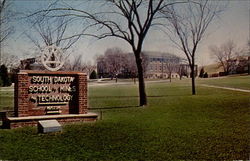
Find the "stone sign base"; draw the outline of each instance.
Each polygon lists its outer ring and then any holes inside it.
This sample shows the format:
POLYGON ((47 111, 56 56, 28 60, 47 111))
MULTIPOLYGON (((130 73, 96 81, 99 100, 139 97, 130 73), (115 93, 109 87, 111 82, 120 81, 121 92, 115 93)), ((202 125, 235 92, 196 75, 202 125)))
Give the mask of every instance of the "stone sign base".
POLYGON ((59 123, 64 124, 76 122, 83 122, 96 121, 98 117, 99 116, 95 113, 89 113, 91 112, 84 114, 74 114, 56 115, 48 115, 36 116, 18 117, 7 117, 3 118, 3 128, 7 128, 9 129, 21 127, 26 126, 37 126, 38 122, 38 121, 45 120, 57 120, 59 123))

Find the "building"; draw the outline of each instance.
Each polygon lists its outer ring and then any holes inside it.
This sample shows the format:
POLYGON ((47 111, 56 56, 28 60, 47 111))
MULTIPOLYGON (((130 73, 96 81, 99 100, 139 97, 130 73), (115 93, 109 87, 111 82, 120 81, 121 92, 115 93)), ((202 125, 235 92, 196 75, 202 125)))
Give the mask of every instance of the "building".
POLYGON ((155 52, 143 52, 147 57, 148 62, 145 74, 146 79, 147 78, 167 78, 171 77, 169 76, 170 72, 172 78, 176 78, 180 76, 177 73, 177 68, 181 61, 181 58, 172 54, 167 53, 155 52))
POLYGON ((230 75, 235 74, 239 74, 248 73, 249 75, 250 71, 250 56, 240 56, 236 57, 226 61, 226 65, 225 67, 227 71, 220 72, 219 75, 220 76, 230 75))
POLYGON ((41 63, 39 57, 35 57, 33 58, 29 58, 21 60, 20 63, 19 69, 22 70, 45 70, 45 69, 41 63))
POLYGON ((250 56, 241 56, 243 57, 238 57, 236 63, 237 67, 235 69, 235 73, 239 74, 243 73, 247 73, 250 74, 250 56))
MULTIPOLYGON (((171 78, 179 78, 183 76, 190 77, 191 71, 189 65, 182 62, 183 59, 175 55, 169 53, 155 52, 151 52, 146 51, 142 52, 142 65, 144 69, 144 74, 145 78, 169 78, 171 74, 171 78)), ((135 78, 137 74, 137 67, 136 67, 134 55, 132 53, 128 53, 122 60, 123 61, 119 63, 119 69, 116 70, 115 77, 126 78, 135 78)), ((114 77, 114 73, 108 71, 113 67, 109 65, 111 61, 106 59, 105 55, 98 57, 97 60, 97 70, 99 78, 101 78, 114 77)), ((195 74, 197 77, 197 69, 198 71, 197 65, 195 65, 195 74)), ((117 69, 117 64, 116 67, 117 69)))

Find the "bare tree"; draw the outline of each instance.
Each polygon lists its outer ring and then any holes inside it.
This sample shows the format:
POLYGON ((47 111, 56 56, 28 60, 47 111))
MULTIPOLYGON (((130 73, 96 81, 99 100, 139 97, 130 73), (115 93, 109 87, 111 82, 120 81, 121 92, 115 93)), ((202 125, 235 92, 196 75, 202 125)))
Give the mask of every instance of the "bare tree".
POLYGON ((2 62, 0 62, 0 65, 5 65, 8 69, 12 70, 10 69, 14 69, 16 68, 20 65, 20 61, 18 57, 17 56, 6 53, 3 53, 1 60, 2 58, 2 62))
POLYGON ((143 52, 141 54, 142 64, 144 75, 146 74, 149 63, 149 58, 147 54, 143 52))
POLYGON ((192 85, 192 94, 194 95, 196 94, 195 85, 195 61, 196 53, 198 46, 203 38, 209 25, 214 19, 222 10, 219 7, 219 5, 216 5, 217 1, 215 2, 207 0, 202 1, 187 1, 187 3, 182 4, 168 7, 163 10, 162 11, 166 18, 169 23, 170 27, 166 28, 171 32, 167 32, 171 40, 176 46, 179 49, 184 53, 187 58, 189 65, 191 69, 192 85))
POLYGON ((246 65, 248 69, 248 73, 250 76, 250 39, 248 39, 246 45, 245 44, 242 50, 242 55, 239 56, 243 56, 247 57, 247 61, 246 62, 244 62, 248 64, 246 65))
POLYGON ((116 78, 116 82, 117 82, 117 78, 118 74, 120 74, 124 68, 126 60, 126 59, 125 55, 121 49, 117 48, 109 48, 111 49, 107 49, 104 55, 105 55, 107 65, 106 63, 106 67, 107 67, 109 73, 112 75, 112 79, 115 78, 116 78))
MULTIPOLYGON (((158 13, 164 8, 175 4, 180 2, 161 0, 106 0, 104 4, 99 7, 100 12, 92 13, 81 9, 70 7, 51 8, 37 12, 35 14, 43 12, 44 13, 54 13, 54 16, 62 16, 75 17, 87 20, 90 24, 87 28, 95 28, 99 31, 102 31, 97 34, 93 34, 93 32, 86 34, 81 33, 73 36, 88 35, 93 36, 99 39, 110 37, 115 37, 123 40, 128 43, 131 47, 133 51, 135 58, 138 72, 139 84, 140 106, 147 105, 147 100, 145 88, 144 75, 142 63, 141 53, 144 41, 151 26, 158 24, 158 19, 160 18, 158 13), (62 14, 58 11, 63 11, 67 12, 69 11, 71 12, 66 14, 62 14)), ((98 1, 97 3, 104 3, 98 1)))
POLYGON ((94 65, 90 62, 87 62, 83 63, 83 67, 82 69, 86 74, 87 72, 87 74, 89 77, 91 73, 95 70, 96 70, 97 66, 96 68, 96 65, 94 65))
POLYGON ((179 63, 176 67, 176 71, 179 76, 179 77, 181 81, 183 74, 184 76, 184 69, 182 65, 180 64, 179 63))
MULTIPOLYGON (((15 14, 11 9, 11 5, 10 1, 5 0, 1 0, 0 3, 0 50, 2 50, 2 47, 4 43, 10 36, 14 31, 14 27, 10 25, 11 20, 13 19, 15 14)), ((2 51, 0 51, 0 63, 2 63, 2 51)))
POLYGON ((83 62, 82 54, 77 55, 72 56, 71 54, 71 57, 74 57, 70 60, 69 58, 64 64, 64 66, 63 70, 76 71, 80 71, 85 72, 89 77, 90 75, 90 73, 96 69, 96 65, 94 65, 89 62, 83 62))
POLYGON ((130 76, 130 79, 131 77, 134 81, 135 84, 136 82, 137 74, 137 72, 138 74, 136 65, 135 61, 135 57, 132 55, 128 54, 126 64, 127 69, 130 76))
POLYGON ((86 72, 87 64, 83 62, 82 56, 84 55, 80 54, 78 55, 70 55, 71 58, 68 58, 66 62, 64 64, 64 70, 77 71, 82 71, 86 72))
POLYGON ((49 46, 54 45, 61 48, 64 52, 65 51, 71 47, 74 43, 76 43, 80 36, 70 37, 67 36, 69 33, 66 32, 70 30, 70 25, 69 25, 72 20, 72 19, 65 17, 46 17, 46 16, 42 14, 38 14, 31 17, 28 17, 27 21, 30 25, 32 29, 28 31, 30 32, 25 32, 25 34, 31 41, 39 50, 42 50, 44 46, 49 46))
POLYGON ((249 38, 248 42, 247 46, 248 45, 247 49, 248 47, 247 51, 248 59, 248 75, 250 75, 250 40, 249 38))
POLYGON ((224 72, 226 75, 230 73, 235 66, 236 64, 236 57, 239 56, 239 50, 236 45, 232 40, 228 40, 227 42, 223 44, 219 47, 215 45, 209 47, 212 56, 219 64, 218 68, 219 67, 223 67, 224 72))
POLYGON ((172 73, 176 72, 177 68, 177 64, 173 62, 168 62, 164 65, 166 65, 166 69, 168 76, 169 79, 171 83, 172 80, 172 73))
POLYGON ((1 44, 9 37, 12 32, 13 34, 14 29, 13 26, 12 26, 9 24, 11 19, 13 18, 14 14, 15 13, 10 10, 10 1, 4 0, 2 0, 0 4, 0 25, 1 23, 0 28, 0 42, 1 44))
POLYGON ((98 75, 100 78, 105 77, 108 72, 107 71, 107 66, 106 59, 104 55, 100 55, 99 57, 98 55, 96 62, 97 60, 97 69, 98 75))
POLYGON ((70 70, 77 71, 81 71, 86 67, 82 65, 84 65, 82 61, 82 55, 80 54, 76 56, 75 55, 73 60, 74 61, 72 61, 70 70))

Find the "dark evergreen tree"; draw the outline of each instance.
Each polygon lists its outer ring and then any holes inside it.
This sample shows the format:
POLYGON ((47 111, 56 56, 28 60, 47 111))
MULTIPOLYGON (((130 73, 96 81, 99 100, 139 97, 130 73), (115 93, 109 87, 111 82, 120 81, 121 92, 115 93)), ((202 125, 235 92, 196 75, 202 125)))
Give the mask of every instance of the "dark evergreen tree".
POLYGON ((90 79, 97 79, 97 74, 95 70, 91 72, 93 73, 90 74, 90 79))
POLYGON ((11 85, 11 81, 8 74, 8 70, 6 66, 5 65, 1 65, 0 70, 0 78, 2 81, 2 86, 10 86, 11 85))
POLYGON ((199 77, 202 78, 204 77, 204 68, 202 67, 200 71, 199 77))
POLYGON ((203 76, 203 78, 208 78, 208 73, 206 72, 203 76))

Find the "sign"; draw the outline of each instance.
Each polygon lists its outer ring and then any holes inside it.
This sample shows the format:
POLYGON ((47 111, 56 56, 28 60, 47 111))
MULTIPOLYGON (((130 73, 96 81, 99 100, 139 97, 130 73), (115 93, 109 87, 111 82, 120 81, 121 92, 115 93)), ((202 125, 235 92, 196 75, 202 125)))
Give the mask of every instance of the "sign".
POLYGON ((60 71, 52 72, 48 71, 44 72, 40 71, 23 71, 17 74, 17 82, 15 88, 15 111, 16 115, 31 116, 41 115, 60 114, 75 114, 84 113, 84 111, 87 111, 87 81, 86 74, 81 73, 77 72, 58 72, 60 71))
POLYGON ((39 108, 39 106, 46 106, 45 111, 46 114, 57 114, 61 113, 63 109, 62 107, 64 106, 68 106, 74 99, 76 91, 75 81, 75 77, 71 76, 36 76, 34 75, 29 77, 29 81, 30 83, 28 91, 29 95, 29 101, 30 105, 34 107, 39 108))

